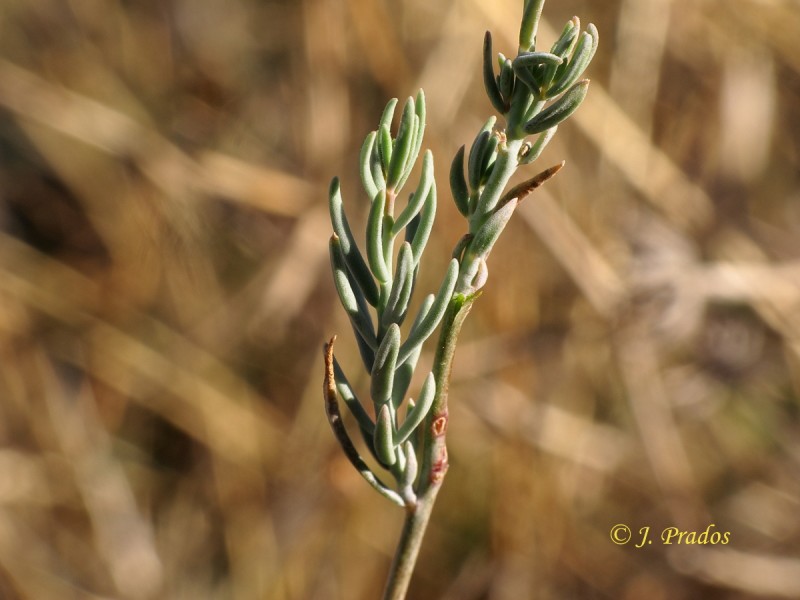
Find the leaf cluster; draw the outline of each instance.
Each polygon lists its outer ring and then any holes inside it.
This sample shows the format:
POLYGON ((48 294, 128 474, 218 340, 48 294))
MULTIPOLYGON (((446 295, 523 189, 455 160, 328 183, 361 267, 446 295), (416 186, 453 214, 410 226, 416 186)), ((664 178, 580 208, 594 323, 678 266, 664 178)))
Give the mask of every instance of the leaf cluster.
MULTIPOLYGON (((426 114, 424 92, 405 102, 394 137, 391 127, 398 101, 394 98, 386 105, 376 130, 367 135, 360 153, 360 178, 370 204, 365 236, 365 253, 359 249, 348 222, 338 179, 333 180, 328 195, 333 234, 330 240, 330 257, 336 291, 351 323, 363 364, 371 379, 368 404, 361 402, 333 354, 332 342, 327 346, 325 389, 329 420, 347 455, 359 471, 380 493, 401 505, 415 506, 419 484, 434 465, 429 455, 420 463, 417 456, 426 452, 420 445, 433 446, 420 427, 431 413, 446 409, 447 369, 429 372, 415 400, 405 398, 424 343, 439 325, 449 308, 455 316, 466 299, 473 300, 488 278, 488 257, 521 200, 562 168, 563 162, 506 191, 509 181, 518 168, 536 160, 555 133, 558 125, 571 115, 586 97, 589 81, 580 79, 596 51, 599 35, 591 23, 583 33, 577 16, 569 20, 549 51, 536 50, 536 37, 543 0, 525 0, 517 57, 493 56, 491 33, 487 32, 483 44, 483 78, 489 100, 505 121, 505 129, 496 130, 497 118, 492 115, 477 133, 468 153, 463 145, 456 154, 448 176, 455 205, 468 222, 468 231, 457 244, 437 293, 425 297, 403 341, 401 327, 407 317, 423 254, 434 222, 437 200, 433 156, 429 149, 423 155, 419 181, 400 208, 402 192, 422 148, 426 114), (341 397, 357 422, 361 435, 375 460, 396 479, 396 490, 382 482, 358 455, 338 415, 337 397, 341 397)), ((438 347, 454 348, 457 332, 454 318, 443 326, 438 347)))
POLYGON ((331 352, 335 388, 357 421, 362 436, 375 459, 396 478, 400 496, 376 479, 381 492, 401 504, 414 502, 413 484, 417 476, 416 446, 418 429, 428 412, 435 396, 436 384, 432 372, 426 377, 415 402, 406 396, 423 344, 440 323, 453 292, 458 274, 458 262, 454 259, 450 263, 437 293, 428 295, 423 301, 403 342, 400 328, 406 319, 420 267, 420 263, 435 217, 437 197, 432 152, 424 152, 420 179, 400 211, 396 205, 420 152, 425 126, 425 98, 421 90, 416 98, 408 98, 402 112, 396 134, 393 138, 390 129, 397 102, 394 98, 386 106, 377 129, 366 137, 360 156, 360 169, 363 188, 371 200, 365 238, 365 255, 358 247, 346 217, 339 181, 334 178, 329 191, 329 207, 334 232, 329 245, 334 282, 342 305, 350 319, 364 367, 371 375, 370 398, 374 416, 369 415, 331 352), (399 418, 403 408, 406 417, 399 418))

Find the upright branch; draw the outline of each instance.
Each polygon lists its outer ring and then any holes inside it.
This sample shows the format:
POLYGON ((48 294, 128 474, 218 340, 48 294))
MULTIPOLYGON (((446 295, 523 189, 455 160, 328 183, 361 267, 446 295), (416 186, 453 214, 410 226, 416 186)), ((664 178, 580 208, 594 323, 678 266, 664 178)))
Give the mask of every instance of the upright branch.
POLYGON ((488 98, 505 123, 498 129, 493 115, 478 132, 468 152, 462 145, 452 162, 449 177, 453 201, 467 222, 467 230, 456 246, 438 290, 426 296, 403 336, 403 328, 435 217, 437 197, 432 151, 424 151, 419 181, 404 199, 402 191, 421 152, 426 116, 424 92, 405 101, 394 136, 391 127, 398 101, 394 98, 387 105, 376 129, 366 137, 360 155, 361 184, 370 202, 363 253, 357 245, 346 216, 339 181, 335 178, 330 186, 329 203, 333 231, 329 245, 334 284, 351 325, 362 362, 371 379, 366 403, 360 399, 333 355, 333 338, 325 347, 324 401, 329 422, 348 460, 374 489, 406 511, 406 519, 386 584, 385 600, 404 599, 432 509, 448 467, 446 433, 449 421, 448 394, 453 357, 462 324, 488 278, 487 258, 519 203, 563 167, 562 162, 507 190, 509 182, 519 167, 537 160, 561 123, 575 111, 587 95, 589 81, 581 77, 597 49, 598 33, 591 23, 583 33, 577 16, 570 19, 549 51, 536 50, 537 32, 544 0, 524 0, 517 57, 511 59, 493 54, 491 33, 487 32, 483 43, 483 78, 488 98), (424 342, 440 328, 432 366, 413 401, 407 394, 424 342), (369 464, 359 453, 344 424, 339 409, 339 397, 350 412, 370 458, 369 464), (384 470, 395 482, 388 485, 374 471, 384 470))

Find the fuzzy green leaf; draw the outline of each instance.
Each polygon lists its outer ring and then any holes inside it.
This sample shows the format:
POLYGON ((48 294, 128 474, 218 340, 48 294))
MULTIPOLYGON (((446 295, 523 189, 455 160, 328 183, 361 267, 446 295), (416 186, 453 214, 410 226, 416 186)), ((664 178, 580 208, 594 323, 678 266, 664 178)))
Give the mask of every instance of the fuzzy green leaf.
POLYGON ((576 16, 567 22, 558 39, 553 45, 550 52, 564 59, 567 58, 574 48, 576 42, 580 31, 580 19, 576 16))
POLYGON ((473 191, 478 190, 483 173, 481 170, 484 154, 491 135, 490 131, 482 130, 476 137, 472 145, 469 156, 467 169, 468 173, 468 178, 470 187, 473 191))
POLYGON ((413 98, 410 98, 406 101, 394 145, 391 160, 387 174, 387 189, 392 189, 397 191, 397 185, 403 175, 411 150, 415 129, 414 125, 415 111, 415 104, 413 98))
POLYGON ((491 33, 487 31, 484 38, 483 53, 483 79, 485 88, 490 101, 496 110, 502 114, 507 113, 508 107, 501 94, 495 78, 492 55, 492 40, 491 33))
POLYGON ((378 413, 374 435, 374 447, 376 455, 382 464, 386 466, 390 466, 394 464, 396 460, 395 451, 395 446, 393 442, 393 427, 392 418, 388 404, 383 404, 378 413))
POLYGON ((456 259, 452 259, 433 304, 424 319, 412 327, 407 339, 400 348, 398 364, 404 363, 410 356, 412 352, 428 338, 438 325, 445 312, 447 305, 455 287, 458 276, 459 264, 456 259))
POLYGON ((409 412, 404 421, 399 427, 395 436, 395 444, 401 444, 409 438, 423 421, 432 406, 435 395, 436 385, 433 373, 429 373, 422 387, 419 398, 414 406, 409 412))
POLYGON ((515 70, 526 68, 532 68, 541 65, 549 65, 547 64, 559 65, 563 62, 562 58, 552 53, 538 51, 536 52, 526 52, 522 53, 515 58, 512 63, 515 70))
POLYGON ((428 149, 423 158, 423 165, 419 183, 417 188, 406 207, 397 218, 392 227, 392 234, 397 235, 420 211, 430 191, 431 186, 435 184, 433 171, 434 165, 432 152, 428 149))
POLYGON ((335 234, 331 237, 329 247, 331 264, 333 273, 334 283, 341 302, 351 321, 355 330, 359 333, 370 348, 374 349, 377 346, 374 327, 367 308, 365 300, 361 291, 353 286, 338 236, 335 234))
POLYGON ((395 109, 398 102, 398 98, 391 98, 387 103, 382 114, 381 118, 379 122, 379 128, 385 125, 387 129, 391 130, 391 125, 394 114, 395 109))
MULTIPOLYGON (((395 408, 398 408, 404 400, 422 349, 422 345, 418 345, 417 347, 405 361, 396 368, 395 373, 392 395, 392 403, 395 408)), ((412 329, 419 327, 419 325, 429 312, 434 302, 435 297, 432 293, 425 297, 412 325, 412 329)))
POLYGON ((375 425, 354 392, 352 387, 338 362, 334 356, 334 368, 336 388, 348 408, 355 418, 361 430, 366 431, 371 437, 374 431, 375 425))
POLYGON ((415 162, 418 157, 424 135, 426 124, 426 104, 424 91, 420 89, 415 100, 415 113, 417 117, 417 130, 414 147, 412 153, 412 163, 415 162))
POLYGON ((598 36, 596 28, 593 24, 589 24, 586 32, 582 33, 579 40, 572 57, 566 69, 563 73, 557 75, 557 80, 547 91, 548 97, 554 97, 562 93, 574 84, 583 73, 588 66, 594 55, 598 44, 598 36))
POLYGON ((469 246, 468 252, 476 256, 486 257, 490 252, 516 208, 517 202, 516 198, 512 200, 496 209, 486 220, 480 227, 474 236, 469 246))
POLYGON ((526 133, 531 134, 539 133, 557 125, 570 116, 579 106, 585 98, 588 90, 589 80, 583 80, 576 84, 549 106, 544 109, 527 122, 523 128, 526 133))
POLYGON ((378 155, 383 172, 387 173, 391 162, 392 152, 392 141, 390 132, 388 126, 384 125, 381 125, 378 131, 377 138, 377 145, 378 155))
POLYGON ((383 248, 384 244, 383 240, 384 228, 384 214, 386 198, 386 194, 385 190, 379 190, 372 203, 368 219, 366 235, 366 241, 367 259, 371 270, 379 282, 384 283, 388 282, 391 277, 385 258, 383 248))
POLYGON ((479 186, 484 185, 491 173, 491 169, 497 155, 497 149, 499 142, 499 136, 492 134, 486 146, 483 150, 483 154, 481 158, 481 163, 479 168, 481 175, 479 186))
POLYGON ((463 144, 457 152, 452 162, 450 172, 450 182, 451 192, 456 206, 461 214, 466 217, 469 217, 469 192, 464 174, 464 163, 465 147, 463 144))
POLYGON ((510 103, 513 93, 515 80, 512 60, 505 58, 500 67, 500 72, 497 79, 498 88, 506 104, 510 103))
POLYGON ((430 235, 435 218, 437 203, 437 193, 436 186, 432 184, 427 198, 419 215, 419 220, 415 228, 416 230, 411 241, 415 267, 419 265, 420 260, 430 235))
POLYGON ((407 161, 404 173, 397 185, 398 190, 404 186, 419 155, 424 135, 426 124, 426 108, 424 91, 420 89, 415 100, 415 105, 414 134, 411 152, 407 161))
POLYGON ((374 130, 366 137, 361 149, 360 156, 360 173, 363 187, 371 199, 378 193, 379 188, 373 175, 372 166, 372 158, 377 134, 374 130))
POLYGON ((371 383, 370 392, 373 403, 377 407, 390 402, 393 384, 394 373, 396 368, 400 343, 400 330, 398 324, 391 324, 387 330, 375 354, 375 360, 371 375, 371 383))
POLYGON ((545 52, 525 52, 516 57, 512 63, 514 71, 517 76, 530 90, 537 98, 541 96, 541 91, 546 79, 545 73, 551 68, 555 73, 555 68, 563 62, 561 58, 551 53, 545 52))
POLYGON ((398 254, 398 261, 392 285, 392 289, 386 304, 381 320, 382 325, 386 327, 393 322, 401 325, 407 311, 416 272, 413 261, 413 252, 409 242, 404 242, 398 254))
POLYGON ((406 458, 406 464, 401 478, 398 482, 401 490, 413 490, 413 485, 418 473, 418 463, 414 447, 412 443, 409 441, 402 445, 406 458))
POLYGON ((525 165, 530 164, 538 158, 555 134, 558 128, 558 125, 546 130, 540 134, 534 143, 530 146, 528 150, 523 156, 519 157, 519 165, 525 165))
POLYGON ((338 236, 341 249, 344 255, 347 266, 355 281, 367 300, 372 306, 376 306, 378 299, 378 289, 359 249, 352 234, 344 209, 340 186, 338 178, 334 178, 329 189, 329 210, 334 233, 338 236))
MULTIPOLYGON (((375 359, 375 348, 370 346, 359 333, 351 321, 351 325, 357 344, 360 357, 367 372, 371 372, 373 368, 375 359)), ((376 342, 374 346, 378 346, 376 342)))

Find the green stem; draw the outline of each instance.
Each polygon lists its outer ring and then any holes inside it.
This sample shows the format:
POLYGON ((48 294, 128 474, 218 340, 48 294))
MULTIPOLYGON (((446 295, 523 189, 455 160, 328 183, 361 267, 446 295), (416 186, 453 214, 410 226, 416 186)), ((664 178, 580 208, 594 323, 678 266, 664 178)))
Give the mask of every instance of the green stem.
POLYGON ((384 591, 384 600, 404 600, 433 507, 448 467, 448 462, 445 438, 448 420, 448 409, 447 405, 450 377, 457 339, 464 321, 470 310, 476 295, 466 296, 456 293, 450 300, 441 328, 434 359, 433 371, 436 384, 436 395, 423 427, 422 452, 422 461, 417 489, 417 502, 407 507, 406 517, 384 591))
POLYGON ((437 486, 433 493, 425 498, 419 498, 416 505, 408 509, 396 552, 388 577, 383 598, 385 600, 404 600, 414 569, 439 486, 437 486))

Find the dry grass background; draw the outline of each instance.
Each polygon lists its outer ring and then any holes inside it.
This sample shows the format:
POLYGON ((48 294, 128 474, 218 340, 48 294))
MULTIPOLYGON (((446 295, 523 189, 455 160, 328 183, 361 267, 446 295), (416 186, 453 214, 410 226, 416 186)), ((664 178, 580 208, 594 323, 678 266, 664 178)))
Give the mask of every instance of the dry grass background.
MULTIPOLYGON (((363 223, 365 200, 358 192, 356 158, 362 138, 375 124, 386 99, 425 89, 430 104, 426 146, 434 149, 443 198, 419 289, 433 289, 463 225, 446 199, 448 161, 490 113, 478 74, 482 32, 489 27, 499 49, 512 54, 521 2, 389 0, 201 1, 5 0, 0 8, 0 593, 2 599, 372 599, 378 596, 402 516, 361 481, 341 456, 323 416, 321 342, 335 332, 348 333, 327 270, 326 187, 333 174, 342 175, 352 222, 363 223)), ((490 281, 463 334, 452 385, 451 467, 410 593, 413 600, 800 598, 800 59, 800 4, 795 0, 553 0, 546 5, 545 44, 573 13, 597 24, 602 37, 589 98, 538 163, 543 167, 566 158, 568 168, 525 204, 492 256, 490 281), (615 546, 608 537, 613 524, 702 530, 711 523, 732 535, 728 547, 615 546)), ((346 362, 355 348, 345 334, 337 347, 346 362)))

